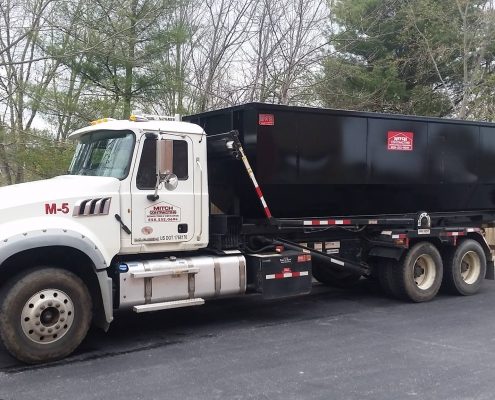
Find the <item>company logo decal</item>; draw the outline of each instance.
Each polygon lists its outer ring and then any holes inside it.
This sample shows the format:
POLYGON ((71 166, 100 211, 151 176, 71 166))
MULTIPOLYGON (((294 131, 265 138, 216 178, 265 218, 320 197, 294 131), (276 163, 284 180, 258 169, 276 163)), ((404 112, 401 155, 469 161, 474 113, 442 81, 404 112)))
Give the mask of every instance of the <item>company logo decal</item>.
POLYGON ((413 151, 413 143, 414 133, 412 132, 392 131, 388 131, 387 149, 390 151, 413 151))
POLYGON ((165 202, 161 202, 148 207, 145 210, 145 222, 180 222, 181 218, 181 212, 180 208, 165 202))
POLYGON ((259 114, 259 125, 262 126, 274 126, 275 124, 274 114, 259 114))

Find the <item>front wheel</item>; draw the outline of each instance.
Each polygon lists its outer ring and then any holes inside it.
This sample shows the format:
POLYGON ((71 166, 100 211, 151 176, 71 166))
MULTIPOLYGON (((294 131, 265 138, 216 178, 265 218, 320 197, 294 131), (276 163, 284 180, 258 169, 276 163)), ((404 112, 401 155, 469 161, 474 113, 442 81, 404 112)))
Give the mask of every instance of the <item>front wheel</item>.
POLYGON ((6 348, 13 356, 21 361, 32 364, 60 359, 72 353, 86 336, 92 317, 92 301, 87 287, 79 277, 67 270, 48 267, 40 267, 26 272, 5 286, 0 293, 0 335, 6 348))

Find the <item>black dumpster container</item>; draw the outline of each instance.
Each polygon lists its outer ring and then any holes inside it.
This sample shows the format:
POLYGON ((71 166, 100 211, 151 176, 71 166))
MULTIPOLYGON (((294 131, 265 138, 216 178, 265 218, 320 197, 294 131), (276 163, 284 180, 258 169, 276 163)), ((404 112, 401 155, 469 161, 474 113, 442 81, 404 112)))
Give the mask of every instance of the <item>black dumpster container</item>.
MULTIPOLYGON (((199 124, 209 136, 237 129, 259 183, 274 216, 279 218, 327 216, 392 214, 416 212, 422 210, 430 212, 495 209, 495 124, 454 120, 312 108, 283 106, 259 103, 250 104, 188 116, 185 120, 199 124)), ((211 151, 208 159, 210 192, 212 203, 225 213, 238 213, 249 218, 262 218, 263 212, 240 162, 211 151)))

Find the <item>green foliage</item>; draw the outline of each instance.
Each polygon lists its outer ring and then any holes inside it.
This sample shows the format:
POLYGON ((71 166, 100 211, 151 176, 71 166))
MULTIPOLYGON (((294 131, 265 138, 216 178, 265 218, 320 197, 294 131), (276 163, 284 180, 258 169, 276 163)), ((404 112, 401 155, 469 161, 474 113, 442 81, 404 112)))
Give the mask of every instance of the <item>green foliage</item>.
MULTIPOLYGON (((71 125, 101 117, 128 118, 133 109, 141 110, 157 104, 170 94, 179 90, 184 91, 184 73, 183 66, 178 67, 179 59, 169 56, 190 39, 189 26, 183 21, 177 21, 172 17, 176 7, 187 4, 192 0, 102 0, 95 2, 63 3, 58 22, 66 33, 57 37, 48 45, 44 46, 49 55, 59 60, 66 68, 60 80, 67 78, 67 84, 55 87, 45 100, 45 112, 55 114, 57 109, 74 116, 70 118, 71 125), (82 93, 74 93, 74 81, 77 87, 82 88, 82 93), (72 19, 68 22, 63 20, 63 15, 71 15, 72 19), (77 54, 77 57, 67 57, 68 53, 77 54)), ((56 124, 60 124, 60 118, 51 116, 51 121, 56 124)))
POLYGON ((16 158, 17 162, 22 163, 26 172, 26 180, 32 180, 43 179, 65 174, 69 166, 75 147, 72 142, 63 142, 54 140, 48 133, 35 133, 30 135, 29 145, 25 147, 22 151, 17 154, 16 158))
POLYGON ((405 83, 399 78, 397 69, 393 64, 381 63, 378 62, 371 68, 351 60, 342 59, 342 58, 333 57, 328 59, 325 64, 325 79, 321 87, 320 92, 329 106, 341 108, 356 109, 372 111, 392 111, 395 104, 401 101, 406 95, 405 83))
POLYGON ((487 1, 473 0, 408 0, 404 1, 388 0, 338 0, 333 10, 335 21, 338 28, 331 34, 330 39, 335 51, 325 59, 323 76, 319 88, 320 95, 327 106, 353 108, 363 110, 442 116, 453 112, 456 105, 465 94, 466 75, 464 69, 474 70, 479 60, 474 53, 479 45, 479 36, 483 28, 483 14, 481 6, 487 1), (466 58, 466 53, 474 55, 466 58))
MULTIPOLYGON (((0 143, 4 145, 5 155, 11 167, 16 168, 20 166, 24 172, 24 181, 30 181, 49 178, 60 175, 65 174, 69 166, 75 147, 72 142, 57 141, 47 132, 34 131, 22 132, 22 139, 18 136, 14 137, 13 133, 7 134, 4 130, 0 130, 0 143)), ((0 186, 5 185, 8 183, 4 176, 0 175, 0 186)))
POLYGON ((92 48, 86 52, 87 57, 81 66, 82 74, 93 83, 109 92, 113 93, 115 104, 123 107, 122 117, 126 118, 130 115, 132 99, 146 96, 160 84, 163 71, 155 66, 162 54, 167 52, 170 46, 168 27, 164 22, 167 13, 170 7, 170 0, 125 0, 116 6, 112 1, 105 1, 98 3, 101 7, 88 16, 90 29, 88 33, 89 43, 92 48))

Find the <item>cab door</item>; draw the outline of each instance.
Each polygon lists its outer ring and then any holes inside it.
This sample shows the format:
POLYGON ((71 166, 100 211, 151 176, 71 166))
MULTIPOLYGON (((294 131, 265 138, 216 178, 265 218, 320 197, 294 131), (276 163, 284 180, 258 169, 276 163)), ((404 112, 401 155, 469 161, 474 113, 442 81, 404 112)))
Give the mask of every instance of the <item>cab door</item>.
POLYGON ((132 205, 132 244, 163 245, 190 241, 194 235, 195 208, 194 189, 193 146, 190 137, 170 134, 164 134, 158 135, 148 134, 140 142, 140 159, 131 185, 132 205), (159 184, 157 194, 159 198, 154 198, 156 182, 157 139, 170 141, 166 153, 161 155, 162 161, 169 165, 172 173, 178 177, 178 185, 174 188, 163 182, 159 184))

